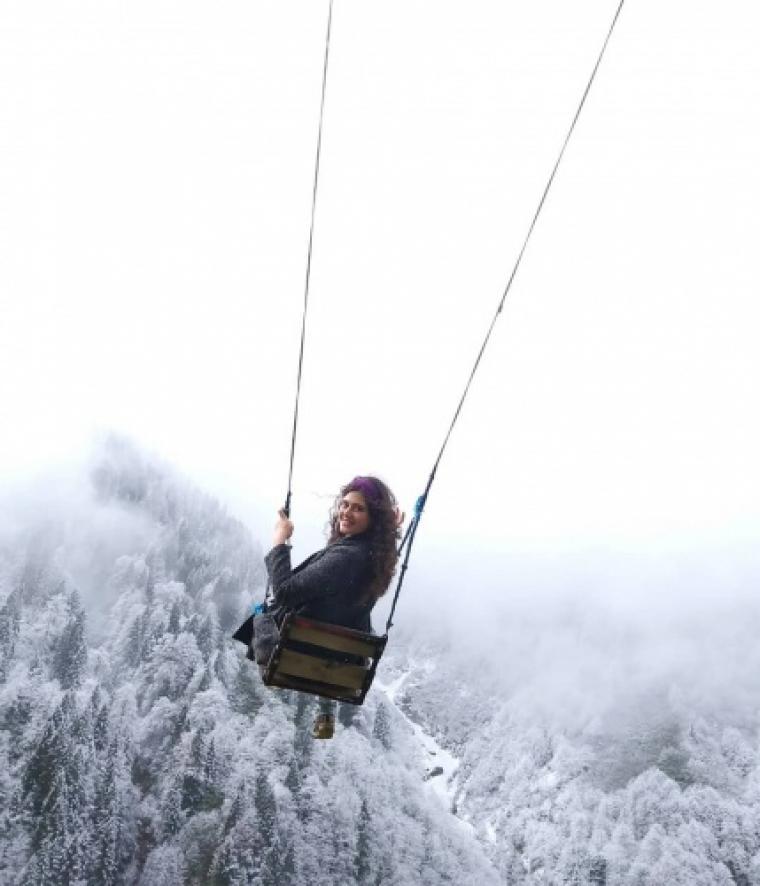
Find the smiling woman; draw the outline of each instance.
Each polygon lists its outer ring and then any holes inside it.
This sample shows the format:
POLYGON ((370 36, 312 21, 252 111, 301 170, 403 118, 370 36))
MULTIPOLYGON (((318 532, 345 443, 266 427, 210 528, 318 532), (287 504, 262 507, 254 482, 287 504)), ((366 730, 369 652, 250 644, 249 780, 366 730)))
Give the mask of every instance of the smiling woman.
MULTIPOLYGON (((274 630, 265 634, 262 629, 281 625, 288 614, 294 613, 302 617, 368 634, 372 632, 370 614, 375 604, 388 588, 398 559, 397 544, 403 516, 389 487, 376 477, 359 476, 341 488, 330 513, 328 542, 326 547, 310 556, 296 568, 291 568, 291 550, 289 541, 294 531, 294 524, 281 509, 274 529, 273 546, 265 559, 273 596, 267 607, 267 618, 253 620, 253 638, 241 630, 235 636, 249 644, 253 642, 256 661, 261 665, 269 664, 277 639, 274 630)), ((318 738, 329 738, 333 735, 335 701, 322 697, 313 735, 318 738)))
POLYGON ((291 570, 289 541, 294 531, 294 525, 281 510, 274 531, 273 546, 266 559, 275 605, 298 611, 301 615, 364 631, 370 631, 370 613, 376 601, 385 593, 392 577, 397 559, 396 543, 401 519, 394 495, 382 481, 374 477, 356 477, 342 488, 330 513, 328 545, 291 570))

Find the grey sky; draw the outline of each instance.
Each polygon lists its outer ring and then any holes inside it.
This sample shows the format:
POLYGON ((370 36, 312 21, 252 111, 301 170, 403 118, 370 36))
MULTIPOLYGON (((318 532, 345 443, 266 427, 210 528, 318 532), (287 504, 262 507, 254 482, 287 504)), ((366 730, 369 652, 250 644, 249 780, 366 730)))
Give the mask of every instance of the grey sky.
MULTIPOLYGON (((114 427, 162 454, 225 498, 259 530, 284 495, 327 3, 6 3, 0 10, 0 462, 4 479, 80 451, 92 431, 114 427)), ((431 553, 447 546, 567 550, 583 544, 658 549, 753 543, 760 523, 758 294, 759 14, 755 3, 628 3, 437 480, 420 543, 431 553)), ((336 2, 312 281, 312 302, 294 503, 301 543, 309 547, 319 534, 329 493, 355 472, 378 471, 410 507, 425 479, 617 3, 336 2)))

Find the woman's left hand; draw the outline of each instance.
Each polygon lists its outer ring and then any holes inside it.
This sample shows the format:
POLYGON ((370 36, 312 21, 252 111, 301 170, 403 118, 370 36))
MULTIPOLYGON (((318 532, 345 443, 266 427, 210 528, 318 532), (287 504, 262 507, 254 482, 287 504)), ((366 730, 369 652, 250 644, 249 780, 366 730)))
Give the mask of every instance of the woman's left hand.
POLYGON ((405 518, 405 512, 401 511, 397 505, 394 509, 394 511, 396 522, 396 528, 400 528, 404 522, 405 518))

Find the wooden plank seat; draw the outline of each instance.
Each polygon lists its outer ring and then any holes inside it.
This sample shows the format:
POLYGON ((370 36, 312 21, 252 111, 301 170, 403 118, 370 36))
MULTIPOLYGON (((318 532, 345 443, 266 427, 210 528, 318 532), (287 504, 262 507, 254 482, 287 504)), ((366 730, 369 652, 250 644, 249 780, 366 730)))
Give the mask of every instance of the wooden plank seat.
POLYGON ((266 685, 309 693, 357 705, 361 705, 372 682, 378 662, 386 645, 387 637, 370 634, 344 627, 316 621, 289 613, 280 626, 280 638, 263 673, 263 680, 266 685))

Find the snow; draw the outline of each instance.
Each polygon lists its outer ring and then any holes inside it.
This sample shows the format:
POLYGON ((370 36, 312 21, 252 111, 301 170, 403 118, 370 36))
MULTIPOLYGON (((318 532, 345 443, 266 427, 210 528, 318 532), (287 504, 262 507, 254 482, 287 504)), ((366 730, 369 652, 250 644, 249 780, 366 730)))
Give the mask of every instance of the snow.
MULTIPOLYGON (((511 639, 520 656, 498 666, 521 680, 508 682, 451 646, 415 635, 407 646, 398 634, 382 660, 373 691, 352 720, 342 719, 334 742, 314 743, 309 736, 313 699, 268 692, 228 636, 240 616, 241 589, 257 584, 259 557, 243 529, 204 497, 155 472, 99 477, 102 498, 89 515, 78 500, 79 531, 73 540, 46 522, 33 546, 0 547, 0 586, 10 590, 0 612, 0 821, 7 837, 0 846, 0 878, 27 865, 36 883, 69 846, 69 881, 149 883, 160 872, 174 882, 201 883, 236 869, 240 882, 325 883, 369 882, 367 871, 394 884, 465 882, 527 886, 550 882, 703 884, 760 883, 760 692, 753 684, 759 606, 753 599, 703 636, 709 660, 726 664, 706 684, 698 669, 647 671, 648 683, 631 666, 606 707, 593 694, 595 676, 578 649, 562 655, 561 692, 552 692, 553 664, 545 660, 549 640, 560 646, 574 624, 569 606, 560 623, 537 622, 545 636, 540 655, 529 654, 537 624, 514 617, 511 639), (85 593, 86 630, 81 630, 80 595, 65 564, 94 562, 103 534, 89 529, 105 506, 119 508, 120 493, 148 526, 149 548, 125 552, 113 543, 96 563, 108 609, 102 636, 92 637, 85 593), (154 850, 138 862, 137 840, 144 830, 154 850), (37 844, 28 822, 42 821, 45 837, 37 844), (585 704, 583 717, 567 715, 577 700, 585 704), (23 813, 8 819, 11 797, 23 813)), ((600 630, 583 636, 591 655, 605 651, 611 672, 631 662, 616 650, 617 634, 600 630)), ((658 624, 658 633, 679 639, 673 627, 658 624)))
POLYGON ((342 720, 334 742, 314 743, 309 733, 314 703, 312 697, 268 691, 230 637, 241 590, 255 584, 258 566, 253 543, 214 503, 159 472, 121 465, 118 459, 98 475, 103 501, 116 508, 138 509, 149 524, 150 548, 126 553, 116 545, 97 563, 107 598, 103 630, 95 642, 80 626, 88 617, 64 565, 73 560, 84 566, 99 547, 98 508, 82 511, 76 542, 7 551, 0 543, 0 584, 12 590, 0 613, 0 811, 0 882, 24 868, 30 882, 53 882, 48 871, 60 869, 60 882, 126 882, 147 886, 154 883, 262 882, 322 884, 383 881, 398 884, 461 882, 474 873, 483 886, 498 886, 498 876, 475 836, 463 830, 444 802, 457 764, 430 738, 395 716, 379 692, 350 720, 342 720), (443 774, 424 780, 432 761, 441 762, 443 774), (22 814, 8 817, 12 796, 22 814), (138 853, 139 839, 150 849, 138 853))
POLYGON ((399 716, 404 719, 412 730, 418 742, 420 758, 425 780, 431 790, 448 811, 453 811, 455 807, 455 797, 457 789, 457 775, 460 764, 458 758, 444 747, 418 723, 414 721, 396 704, 396 699, 412 670, 408 670, 386 685, 376 679, 375 686, 384 693, 390 703, 394 705, 399 716))

